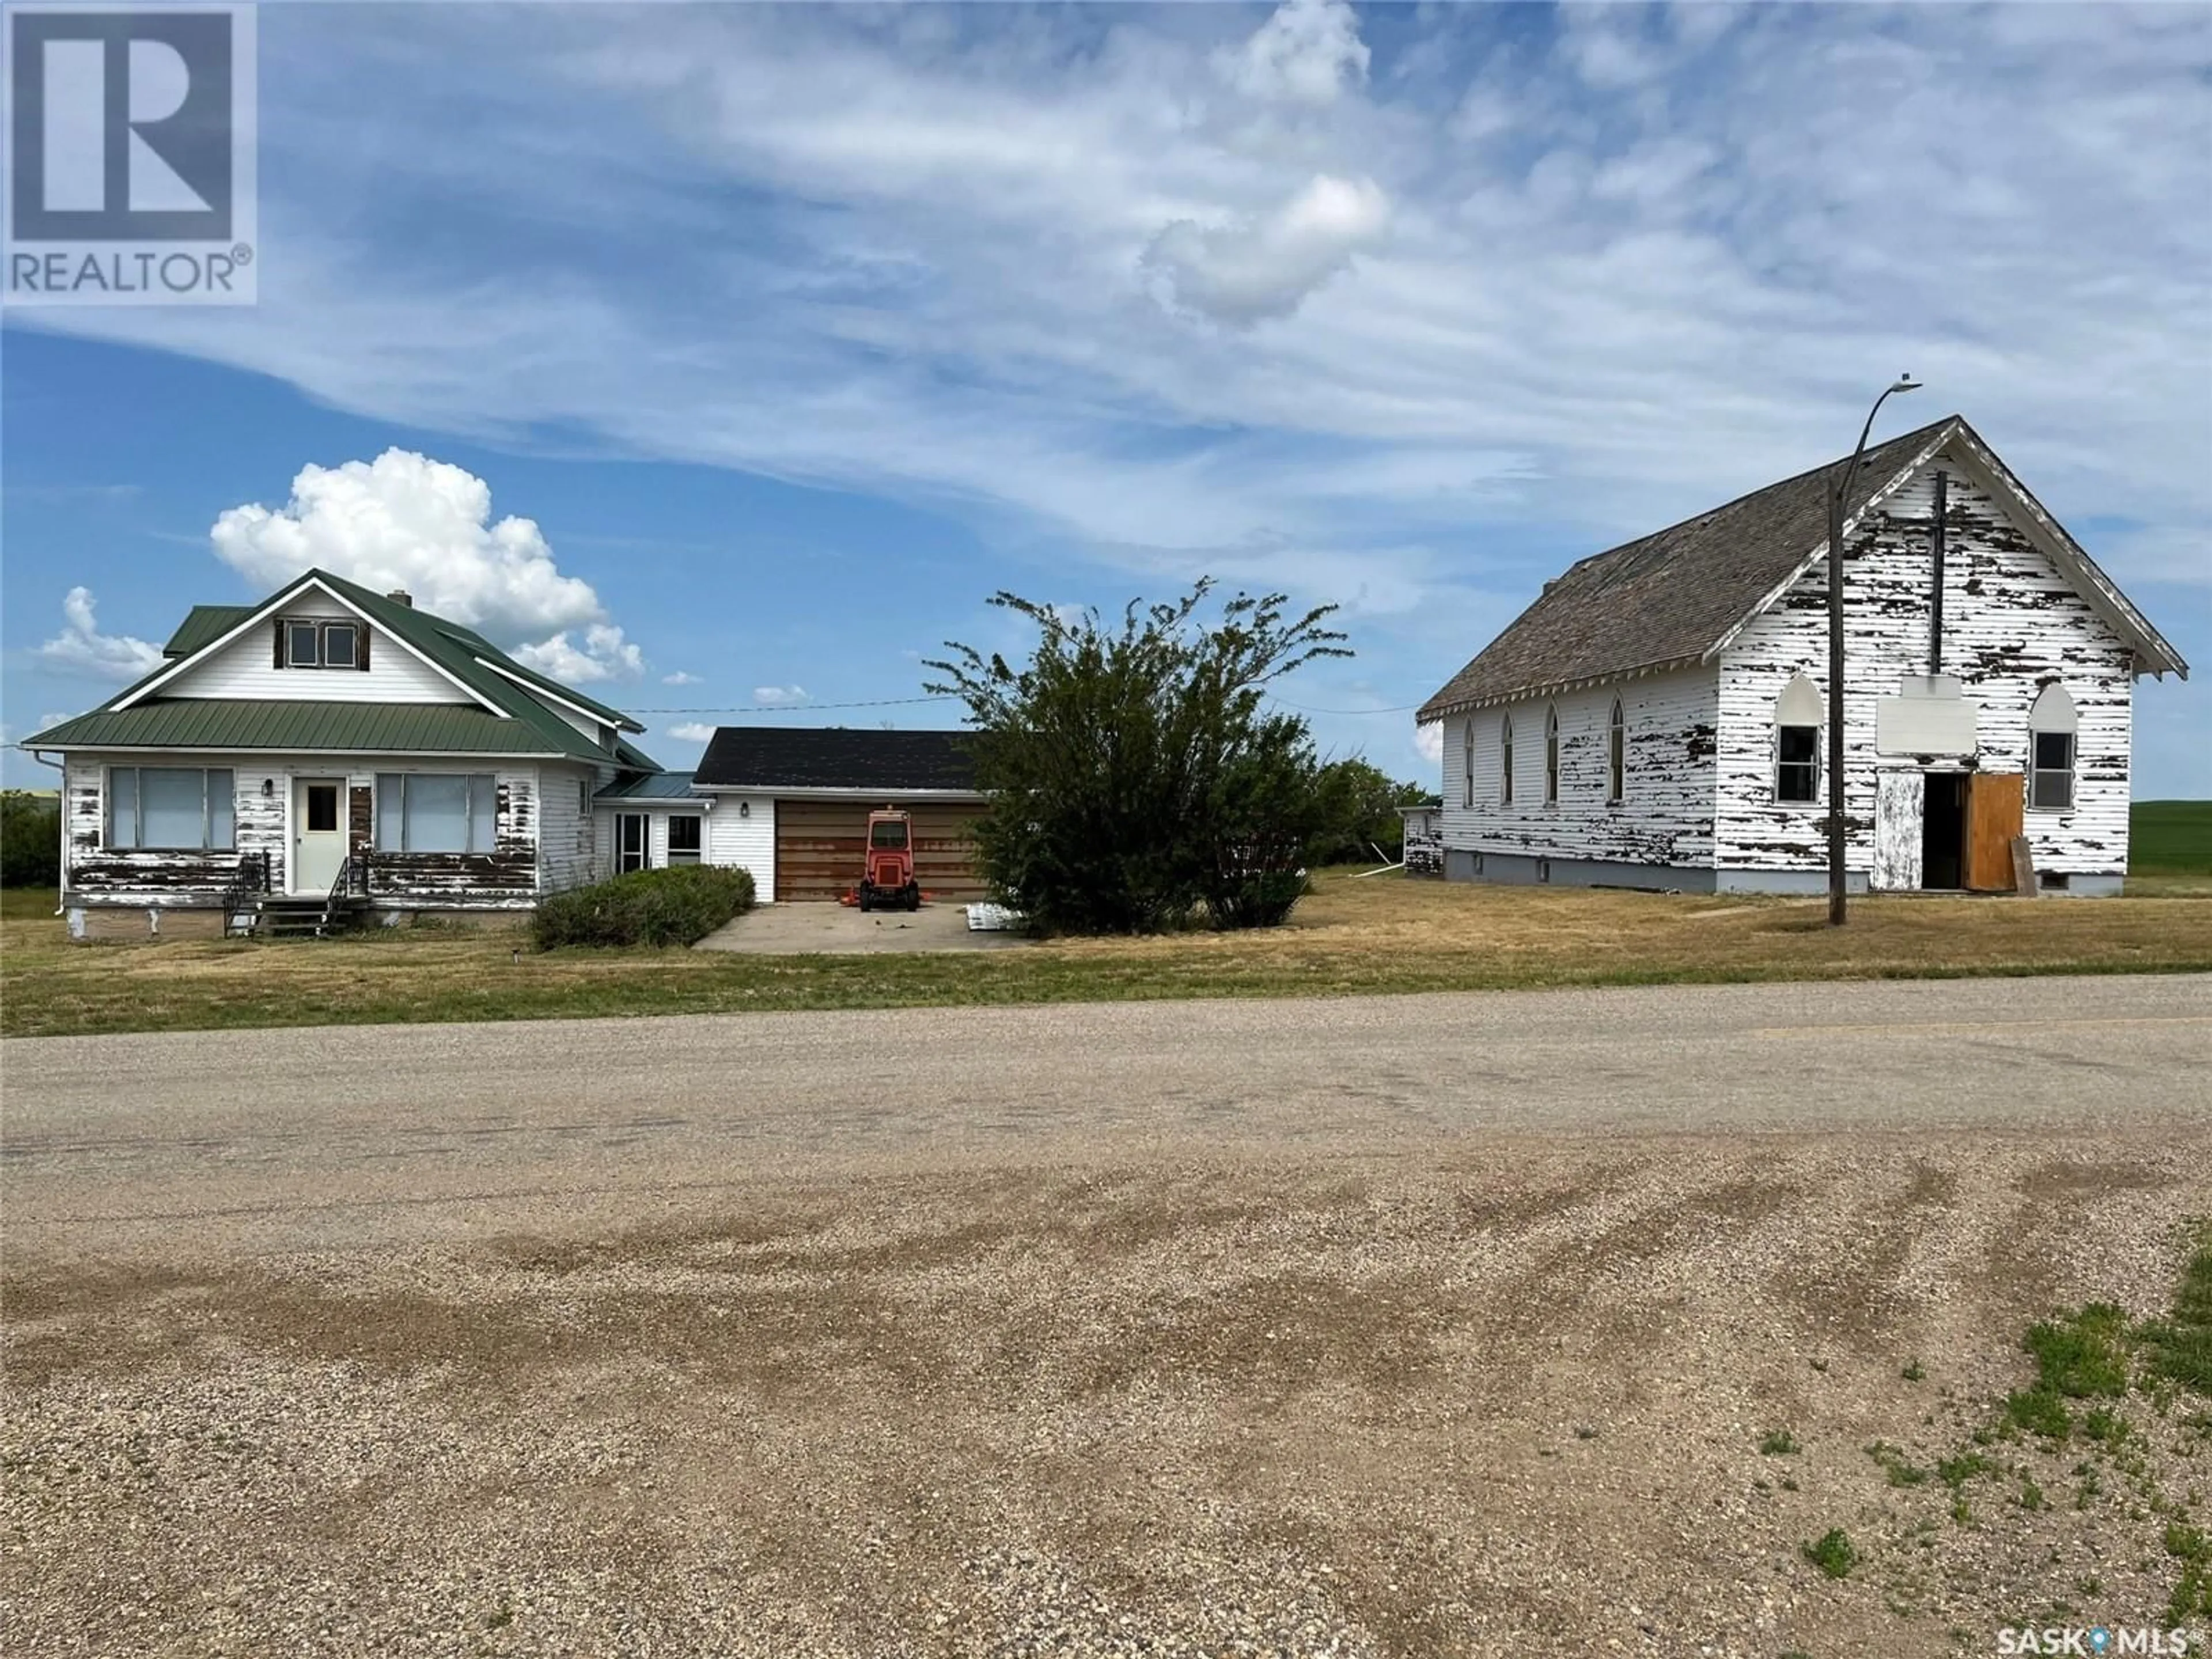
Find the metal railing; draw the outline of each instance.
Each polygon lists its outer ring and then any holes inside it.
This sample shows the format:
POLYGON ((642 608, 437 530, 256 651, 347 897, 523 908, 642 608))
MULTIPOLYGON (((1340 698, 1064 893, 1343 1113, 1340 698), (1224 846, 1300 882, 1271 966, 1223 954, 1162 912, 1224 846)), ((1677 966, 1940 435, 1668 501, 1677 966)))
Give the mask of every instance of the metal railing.
POLYGON ((318 936, 325 936, 333 931, 342 910, 355 898, 365 900, 369 895, 369 856, 364 850, 349 854, 341 866, 326 894, 322 920, 318 936))
POLYGON ((222 926, 226 936, 233 932, 236 916, 258 904, 258 897, 270 890, 270 868, 269 855, 265 850, 250 850, 240 854, 236 871, 222 892, 222 926))

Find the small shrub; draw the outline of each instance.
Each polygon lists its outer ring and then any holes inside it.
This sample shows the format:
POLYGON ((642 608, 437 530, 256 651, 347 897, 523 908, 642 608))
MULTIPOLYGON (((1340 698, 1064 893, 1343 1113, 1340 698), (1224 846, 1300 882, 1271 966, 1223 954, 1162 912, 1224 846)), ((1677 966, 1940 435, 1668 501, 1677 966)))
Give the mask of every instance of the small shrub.
POLYGON ((1838 1580, 1847 1577, 1857 1562, 1856 1552, 1846 1533, 1841 1528, 1833 1528, 1816 1541, 1807 1540, 1801 1543, 1801 1552, 1806 1559, 1830 1578, 1838 1580))
POLYGON ((1802 1449, 1801 1444, 1788 1429, 1768 1431, 1759 1441, 1759 1449, 1762 1455, 1794 1455, 1802 1449))
POLYGON ((754 902, 754 884, 749 871, 707 866, 690 866, 631 872, 594 885, 552 895, 541 902, 532 921, 532 943, 540 951, 562 946, 689 945, 750 908, 754 902))
POLYGON ((59 887, 61 809, 59 799, 13 790, 0 793, 0 887, 59 887))
POLYGON ((1926 1373, 1921 1362, 1916 1358, 1901 1369, 1900 1376, 1907 1382, 1917 1382, 1924 1379, 1926 1373))

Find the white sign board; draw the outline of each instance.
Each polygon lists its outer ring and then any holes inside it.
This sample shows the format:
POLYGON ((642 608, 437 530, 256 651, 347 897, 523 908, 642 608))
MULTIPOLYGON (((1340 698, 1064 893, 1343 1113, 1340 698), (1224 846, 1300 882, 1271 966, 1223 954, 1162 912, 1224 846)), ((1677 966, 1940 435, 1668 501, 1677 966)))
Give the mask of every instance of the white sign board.
POLYGON ((1966 702, 1960 694, 1958 680, 1948 676, 1904 680, 1899 696, 1878 700, 1876 750, 1882 755, 1963 757, 1977 753, 1978 705, 1966 702))

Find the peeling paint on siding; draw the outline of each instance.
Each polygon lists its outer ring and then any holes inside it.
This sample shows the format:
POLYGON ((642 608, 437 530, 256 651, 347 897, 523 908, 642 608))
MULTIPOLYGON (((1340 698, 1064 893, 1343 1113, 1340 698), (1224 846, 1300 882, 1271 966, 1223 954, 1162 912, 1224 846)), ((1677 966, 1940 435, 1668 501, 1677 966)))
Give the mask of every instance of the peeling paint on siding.
MULTIPOLYGON (((2044 554, 1952 460, 1940 455, 1869 520, 1845 553, 1848 866, 1865 872, 1874 865, 1876 806, 1875 704, 1908 675, 1926 672, 1935 468, 1950 471, 1942 672, 1960 677, 1966 699, 1980 704, 1978 769, 2018 772, 2027 764, 2028 711, 2043 684, 2056 678, 2074 697, 2080 722, 2075 805, 2069 812, 2030 811, 2026 826, 2039 870, 2118 875, 2125 871, 2133 668, 2131 652, 2044 554)), ((1771 719, 1775 701, 1791 674, 1802 671, 1826 695, 1826 570, 1820 562, 1771 610, 1746 628, 1720 661, 1722 726, 1715 844, 1722 867, 1812 870, 1826 868, 1825 807, 1779 805, 1772 796, 1771 719)))
MULTIPOLYGON (((1806 805, 1776 800, 1773 714, 1783 688, 1800 672, 1826 696, 1826 561, 1819 561, 1735 639, 1711 669, 1613 682, 1557 698, 1514 704, 1516 799, 1501 801, 1498 708, 1443 721, 1443 843, 1453 851, 1516 853, 1560 859, 1808 873, 1826 869, 1826 799, 1806 805), (1628 720, 1626 799, 1606 802, 1604 726, 1617 694, 1628 720), (1556 805, 1544 802, 1544 712, 1555 705, 1561 720, 1561 791, 1556 805), (1475 739, 1474 805, 1464 805, 1464 737, 1471 719, 1475 739)), ((1942 672, 1959 677, 1966 698, 1980 705, 1978 766, 1984 771, 2021 772, 2028 760, 2028 714, 2043 684, 2057 680, 2074 699, 2079 726, 2074 806, 2064 812, 2028 811, 2026 829, 2039 871, 2119 876, 2126 867, 2134 658, 2115 631, 1952 456, 1939 453, 1867 520, 1846 550, 1846 830, 1849 867, 1872 873, 1877 842, 1876 705, 1907 677, 1929 672, 1934 471, 1949 471, 1942 672)), ((1920 837, 1893 826, 1893 847, 1874 884, 1897 883, 1921 860, 1920 837)), ((1881 757, 1883 776, 1899 770, 1896 757, 1881 757)))
POLYGON ((1444 723, 1443 844, 1453 850, 1521 853, 1565 859, 1660 866, 1710 864, 1713 804, 1711 761, 1717 742, 1717 713, 1711 674, 1707 671, 1642 678, 1537 702, 1449 717, 1444 723), (1611 709, 1617 696, 1622 705, 1625 727, 1624 799, 1607 802, 1607 740, 1611 709), (1556 708, 1560 720, 1560 785, 1558 802, 1545 802, 1545 719, 1556 708), (1510 711, 1514 725, 1515 799, 1510 806, 1502 801, 1500 721, 1510 711), (1470 720, 1475 730, 1475 805, 1464 806, 1464 734, 1470 720))
POLYGON ((498 770, 495 848, 485 854, 398 854, 373 850, 374 777, 379 770, 470 769, 464 766, 383 762, 333 763, 331 757, 272 757, 265 755, 131 756, 118 758, 120 764, 188 764, 231 768, 235 780, 234 850, 180 853, 106 848, 103 807, 106 762, 88 757, 71 757, 64 772, 68 819, 66 892, 93 902, 169 906, 215 904, 247 852, 268 854, 272 892, 289 891, 289 812, 293 777, 345 777, 351 840, 370 844, 370 892, 374 903, 392 908, 514 908, 533 905, 538 888, 538 795, 535 768, 498 770))

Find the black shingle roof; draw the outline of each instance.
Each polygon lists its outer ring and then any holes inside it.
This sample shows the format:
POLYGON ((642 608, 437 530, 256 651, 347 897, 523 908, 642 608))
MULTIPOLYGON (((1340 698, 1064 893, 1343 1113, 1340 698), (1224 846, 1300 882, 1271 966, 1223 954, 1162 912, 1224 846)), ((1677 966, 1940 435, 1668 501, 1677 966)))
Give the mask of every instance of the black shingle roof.
MULTIPOLYGON (((1827 536, 1825 488, 1842 458, 1663 530, 1584 559, 1552 582, 1523 613, 1423 706, 1417 718, 1428 722, 1456 708, 1701 658, 1786 580, 1827 536)), ((1847 520, 1923 450, 1964 422, 1955 415, 1868 449, 1845 503, 1847 520)))
POLYGON ((797 727, 726 726, 717 728, 694 775, 697 785, 733 787, 880 790, 888 793, 975 792, 975 771, 964 745, 973 734, 968 732, 797 727))

